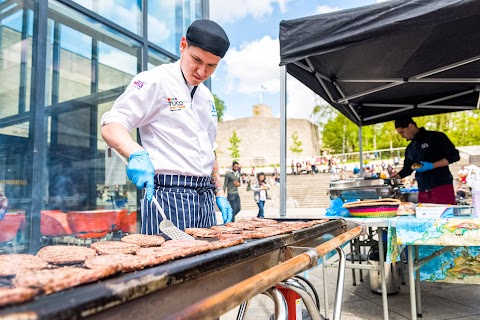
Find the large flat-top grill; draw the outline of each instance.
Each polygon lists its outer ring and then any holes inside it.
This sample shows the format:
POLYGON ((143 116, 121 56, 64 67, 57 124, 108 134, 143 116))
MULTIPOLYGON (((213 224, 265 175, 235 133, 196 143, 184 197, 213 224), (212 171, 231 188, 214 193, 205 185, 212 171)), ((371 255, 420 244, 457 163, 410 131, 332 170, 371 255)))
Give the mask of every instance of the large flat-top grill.
MULTIPOLYGON (((203 299, 273 267, 297 254, 295 250, 289 250, 290 247, 315 247, 327 241, 339 237, 356 226, 341 219, 333 219, 323 224, 317 225, 287 234, 261 239, 252 240, 236 246, 213 251, 135 272, 121 274, 92 284, 85 285, 49 295, 41 296, 30 302, 0 309, 0 318, 51 319, 118 319, 120 313, 122 319, 163 319, 182 310, 203 299)), ((297 221, 300 219, 278 219, 282 221, 297 221)))

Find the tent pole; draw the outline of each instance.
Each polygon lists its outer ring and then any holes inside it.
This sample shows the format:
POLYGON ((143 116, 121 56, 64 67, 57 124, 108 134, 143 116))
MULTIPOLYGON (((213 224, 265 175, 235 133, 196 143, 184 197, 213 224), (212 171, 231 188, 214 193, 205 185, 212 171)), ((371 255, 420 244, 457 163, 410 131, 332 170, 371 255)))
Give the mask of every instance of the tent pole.
POLYGON ((280 69, 280 135, 280 217, 286 217, 286 174, 287 170, 286 163, 286 148, 287 120, 286 106, 287 96, 287 77, 286 66, 281 66, 280 69))
POLYGON ((359 122, 358 136, 359 144, 359 157, 360 165, 359 163, 360 172, 360 176, 362 177, 364 176, 363 157, 363 146, 362 127, 362 119, 360 119, 359 122))

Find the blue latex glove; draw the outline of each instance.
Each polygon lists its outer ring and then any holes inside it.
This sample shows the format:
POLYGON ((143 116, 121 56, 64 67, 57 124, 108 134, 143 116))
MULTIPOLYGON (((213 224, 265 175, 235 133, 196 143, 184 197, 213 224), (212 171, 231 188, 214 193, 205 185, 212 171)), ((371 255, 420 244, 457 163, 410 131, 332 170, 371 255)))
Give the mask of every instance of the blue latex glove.
POLYGON ((216 203, 222 214, 223 221, 224 223, 231 222, 232 222, 233 216, 233 210, 229 202, 226 197, 222 196, 217 196, 216 199, 216 203))
POLYGON ((415 170, 418 172, 423 172, 428 171, 434 169, 434 167, 433 163, 427 162, 421 161, 423 162, 420 162, 422 165, 423 166, 415 170))
POLYGON ((132 153, 129 158, 129 162, 127 166, 126 171, 128 177, 139 189, 146 188, 146 199, 150 201, 152 199, 154 191, 154 168, 149 156, 148 152, 142 150, 137 152, 132 153))

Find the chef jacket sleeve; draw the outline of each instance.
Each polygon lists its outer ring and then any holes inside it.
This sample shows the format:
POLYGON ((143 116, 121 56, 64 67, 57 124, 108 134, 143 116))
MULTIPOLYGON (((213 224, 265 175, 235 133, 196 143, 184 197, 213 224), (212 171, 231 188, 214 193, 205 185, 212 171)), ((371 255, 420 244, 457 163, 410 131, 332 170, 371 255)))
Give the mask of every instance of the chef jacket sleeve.
POLYGON ((122 124, 129 132, 134 128, 143 126, 149 123, 156 121, 158 116, 158 112, 155 112, 154 106, 160 90, 160 87, 158 83, 153 81, 154 79, 151 73, 143 72, 135 76, 121 96, 117 98, 111 110, 107 112, 102 116, 101 123, 103 125, 114 122, 122 124))
POLYGON ((437 142, 439 146, 442 146, 441 150, 443 153, 443 158, 447 159, 449 163, 451 163, 459 161, 460 159, 459 151, 456 149, 454 145, 446 135, 442 132, 438 132, 437 142))
POLYGON ((412 148, 410 144, 406 149, 405 152, 405 156, 403 164, 403 167, 398 173, 401 178, 403 178, 412 174, 413 170, 411 167, 413 164, 413 160, 408 156, 410 151, 411 152, 412 152, 411 148, 412 148))

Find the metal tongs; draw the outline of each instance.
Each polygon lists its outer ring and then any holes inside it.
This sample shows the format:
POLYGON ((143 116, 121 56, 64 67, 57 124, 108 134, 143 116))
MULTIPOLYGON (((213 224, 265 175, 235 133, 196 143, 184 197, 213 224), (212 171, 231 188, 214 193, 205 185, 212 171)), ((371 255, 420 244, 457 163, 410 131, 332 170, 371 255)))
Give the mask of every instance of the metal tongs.
MULTIPOLYGON (((172 221, 168 220, 162 208, 158 202, 155 196, 152 197, 152 201, 156 207, 157 211, 159 212, 162 217, 162 220, 159 225, 159 229, 165 234, 172 239, 179 240, 194 240, 195 238, 189 235, 183 231, 178 228, 172 221)), ((128 166, 128 163, 123 156, 118 153, 115 149, 109 147, 109 150, 113 150, 122 161, 128 166)))

